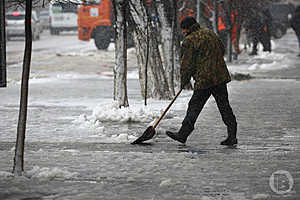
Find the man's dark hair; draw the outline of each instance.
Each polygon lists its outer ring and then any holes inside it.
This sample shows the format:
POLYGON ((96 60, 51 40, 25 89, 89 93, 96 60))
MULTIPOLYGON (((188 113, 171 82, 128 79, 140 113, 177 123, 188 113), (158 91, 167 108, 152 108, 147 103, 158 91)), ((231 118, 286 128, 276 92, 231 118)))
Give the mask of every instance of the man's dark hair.
POLYGON ((184 18, 181 22, 180 25, 181 29, 188 29, 193 25, 197 23, 196 19, 193 17, 187 16, 189 17, 184 18))

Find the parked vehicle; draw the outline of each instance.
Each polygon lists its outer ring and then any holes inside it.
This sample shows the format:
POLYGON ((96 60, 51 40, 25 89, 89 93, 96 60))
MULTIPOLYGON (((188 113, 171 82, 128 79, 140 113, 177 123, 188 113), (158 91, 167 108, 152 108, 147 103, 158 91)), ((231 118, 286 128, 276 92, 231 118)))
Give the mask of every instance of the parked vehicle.
POLYGON ((95 1, 84 2, 84 4, 79 7, 78 14, 78 36, 79 40, 88 41, 93 38, 96 46, 99 49, 107 49, 114 35, 113 32, 114 32, 112 20, 112 6, 110 0, 93 0, 95 1))
MULTIPOLYGON (((24 37, 25 35, 25 11, 16 11, 14 12, 10 12, 6 13, 6 34, 7 40, 9 40, 13 37, 24 37)), ((39 40, 40 38, 41 29, 40 22, 38 18, 37 13, 36 11, 32 11, 31 26, 32 24, 32 39, 35 40, 39 40)))
POLYGON ((50 34, 55 35, 59 35, 60 32, 65 31, 76 31, 78 27, 77 28, 77 24, 78 6, 77 5, 71 2, 67 1, 68 2, 51 2, 49 8, 49 22, 50 34))
MULTIPOLYGON (((107 49, 110 43, 114 41, 114 20, 112 4, 111 0, 87 0, 79 7, 78 14, 78 36, 79 40, 88 41, 91 39, 94 39, 95 46, 99 49, 107 49)), ((134 46, 133 35, 129 29, 128 33, 127 44, 129 48, 134 46)))
POLYGON ((43 30, 49 29, 49 11, 47 10, 41 10, 39 16, 41 25, 43 30))

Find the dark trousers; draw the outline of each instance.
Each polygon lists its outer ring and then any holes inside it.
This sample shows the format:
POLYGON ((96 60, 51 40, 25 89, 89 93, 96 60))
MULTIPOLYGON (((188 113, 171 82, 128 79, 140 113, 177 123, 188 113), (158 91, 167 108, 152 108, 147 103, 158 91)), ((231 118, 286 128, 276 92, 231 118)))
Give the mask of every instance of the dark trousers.
POLYGON ((271 52, 271 39, 270 34, 266 33, 268 32, 262 31, 257 33, 256 33, 253 38, 253 52, 257 52, 257 46, 260 41, 263 46, 263 51, 267 51, 271 52))
POLYGON ((195 90, 189 102, 187 112, 185 117, 182 123, 181 129, 179 130, 179 134, 186 137, 194 130, 194 125, 199 115, 208 99, 212 94, 215 99, 223 121, 227 127, 228 134, 234 135, 235 137, 236 133, 237 125, 236 118, 229 103, 228 97, 227 84, 224 83, 211 88, 198 90, 195 90))

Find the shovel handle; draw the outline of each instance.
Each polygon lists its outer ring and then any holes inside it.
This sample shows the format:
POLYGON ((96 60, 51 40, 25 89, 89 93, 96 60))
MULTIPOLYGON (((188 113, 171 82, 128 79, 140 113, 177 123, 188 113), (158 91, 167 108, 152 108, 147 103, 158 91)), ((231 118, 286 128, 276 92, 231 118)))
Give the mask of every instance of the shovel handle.
POLYGON ((161 116, 157 119, 153 126, 153 129, 155 129, 161 120, 165 115, 169 109, 175 101, 180 94, 182 90, 183 89, 180 89, 175 96, 168 106, 164 111, 161 116))

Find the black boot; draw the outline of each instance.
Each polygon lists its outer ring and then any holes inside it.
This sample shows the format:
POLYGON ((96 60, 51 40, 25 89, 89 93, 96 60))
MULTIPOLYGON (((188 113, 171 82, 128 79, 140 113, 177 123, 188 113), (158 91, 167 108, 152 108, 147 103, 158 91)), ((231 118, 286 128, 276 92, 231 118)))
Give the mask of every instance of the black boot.
POLYGON ((176 133, 175 133, 168 131, 166 131, 167 136, 168 136, 174 140, 178 141, 179 142, 184 144, 186 142, 187 138, 188 137, 182 134, 176 133))
POLYGON ((251 56, 258 55, 256 50, 254 50, 248 55, 251 56))
POLYGON ((237 127, 235 126, 231 128, 227 128, 228 133, 228 137, 223 141, 219 144, 224 145, 231 146, 239 144, 238 143, 238 141, 236 137, 237 127))
POLYGON ((219 144, 223 145, 232 146, 237 145, 238 141, 237 142, 237 138, 233 138, 227 137, 227 138, 219 144))

